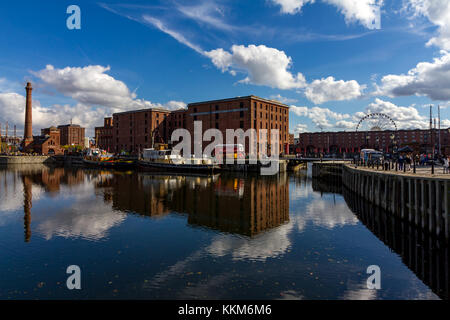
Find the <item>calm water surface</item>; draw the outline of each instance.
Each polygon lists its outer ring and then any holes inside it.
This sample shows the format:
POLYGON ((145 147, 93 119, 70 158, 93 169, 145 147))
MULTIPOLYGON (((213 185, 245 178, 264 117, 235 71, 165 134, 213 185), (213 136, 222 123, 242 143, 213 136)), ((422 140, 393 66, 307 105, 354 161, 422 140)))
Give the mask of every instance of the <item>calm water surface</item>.
POLYGON ((417 232, 401 238, 394 236, 397 225, 377 211, 367 217, 368 210, 361 201, 331 185, 311 181, 304 172, 274 177, 230 176, 184 176, 58 168, 39 166, 0 168, 0 299, 133 298, 142 299, 439 299, 448 294, 448 247, 435 249, 436 241, 423 239, 417 232), (82 290, 67 290, 66 285, 66 267, 74 264, 80 266, 82 274, 82 290), (379 265, 382 273, 382 290, 368 290, 366 269, 370 265, 379 265), (441 260, 447 254, 447 264, 437 263, 429 267, 427 261, 435 258, 415 254, 425 241, 441 260), (402 255, 402 245, 406 245, 409 256, 402 255))

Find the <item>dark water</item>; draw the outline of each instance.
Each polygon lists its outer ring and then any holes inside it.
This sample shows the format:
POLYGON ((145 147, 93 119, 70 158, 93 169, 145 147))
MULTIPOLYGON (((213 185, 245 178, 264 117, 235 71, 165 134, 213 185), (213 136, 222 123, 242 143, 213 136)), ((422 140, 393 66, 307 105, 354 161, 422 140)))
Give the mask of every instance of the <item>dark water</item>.
POLYGON ((273 177, 231 176, 176 176, 32 166, 26 167, 0 168, 0 299, 132 298, 145 299, 436 299, 448 297, 448 246, 394 220, 332 184, 312 181, 303 173, 273 177), (77 264, 81 269, 81 290, 68 290, 66 286, 66 267, 77 264), (366 283, 368 276, 366 270, 369 265, 378 265, 381 269, 381 290, 368 290, 366 283))

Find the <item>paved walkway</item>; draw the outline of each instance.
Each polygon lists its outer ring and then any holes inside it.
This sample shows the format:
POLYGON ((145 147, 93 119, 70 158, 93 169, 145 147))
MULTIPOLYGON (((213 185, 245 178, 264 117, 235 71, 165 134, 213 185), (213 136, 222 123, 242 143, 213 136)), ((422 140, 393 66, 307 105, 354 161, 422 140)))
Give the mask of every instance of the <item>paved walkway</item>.
MULTIPOLYGON (((395 171, 395 168, 388 171, 383 171, 381 165, 377 171, 376 167, 374 169, 361 166, 357 166, 358 169, 366 171, 383 173, 390 174, 403 175, 411 177, 412 176, 432 178, 446 179, 450 179, 450 174, 443 174, 443 166, 435 166, 435 173, 433 176, 431 173, 431 166, 421 167, 416 167, 416 174, 413 173, 413 168, 410 170, 405 172, 401 171, 395 171)), ((350 167, 354 168, 353 163, 350 167)))

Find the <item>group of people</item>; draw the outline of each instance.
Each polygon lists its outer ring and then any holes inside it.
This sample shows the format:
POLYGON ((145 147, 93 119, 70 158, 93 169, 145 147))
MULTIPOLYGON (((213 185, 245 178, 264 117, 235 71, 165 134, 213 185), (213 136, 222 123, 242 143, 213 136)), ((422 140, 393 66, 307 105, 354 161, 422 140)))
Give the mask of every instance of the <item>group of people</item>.
MULTIPOLYGON (((423 166, 427 165, 430 161, 434 161, 432 158, 425 154, 417 155, 414 157, 410 154, 400 154, 397 159, 399 170, 403 170, 407 171, 411 170, 412 165, 414 162, 419 165, 423 166)), ((450 156, 442 156, 434 163, 439 163, 443 165, 443 170, 446 175, 450 173, 450 156)))
POLYGON ((399 170, 404 170, 405 168, 407 172, 408 171, 411 170, 411 166, 413 162, 413 159, 410 153, 405 155, 400 154, 398 158, 398 162, 399 170))

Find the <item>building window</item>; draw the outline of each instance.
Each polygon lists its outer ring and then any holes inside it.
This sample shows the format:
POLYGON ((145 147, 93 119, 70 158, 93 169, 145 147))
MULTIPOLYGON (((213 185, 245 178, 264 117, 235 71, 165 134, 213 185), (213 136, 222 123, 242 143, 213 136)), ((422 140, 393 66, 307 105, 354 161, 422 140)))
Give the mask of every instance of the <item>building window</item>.
POLYGON ((240 128, 243 129, 244 127, 244 121, 240 121, 240 128))
POLYGON ((219 129, 219 124, 217 121, 215 124, 215 128, 218 129, 219 129))
POLYGON ((244 112, 242 111, 240 111, 240 116, 241 118, 244 117, 244 112))
POLYGON ((215 119, 219 119, 219 114, 215 114, 215 119))
POLYGON ((197 116, 194 116, 194 121, 197 121, 197 116))
POLYGON ((243 102, 240 102, 240 108, 243 108, 244 106, 243 102))
POLYGON ((219 106, 217 105, 215 105, 215 110, 219 110, 219 106))

